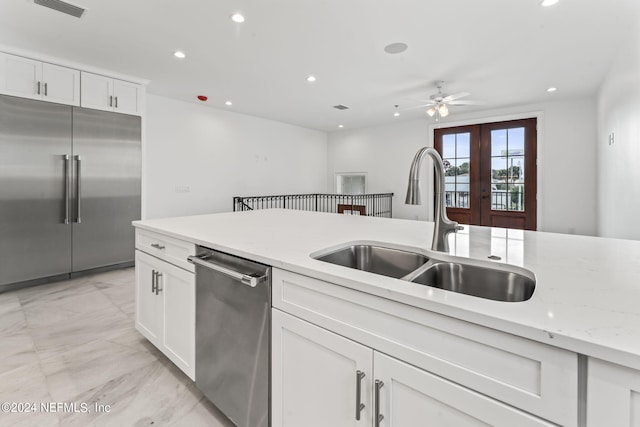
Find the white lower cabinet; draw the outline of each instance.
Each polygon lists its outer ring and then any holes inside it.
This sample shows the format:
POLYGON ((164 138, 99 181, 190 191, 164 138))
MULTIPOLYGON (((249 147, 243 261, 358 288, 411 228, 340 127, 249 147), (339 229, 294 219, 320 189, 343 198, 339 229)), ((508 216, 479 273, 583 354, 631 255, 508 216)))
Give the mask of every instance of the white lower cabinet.
POLYGON ((316 326, 274 309, 272 313, 272 403, 272 425, 282 427, 304 426, 309 427, 339 427, 371 425, 371 392, 370 388, 373 363, 372 358, 373 350, 316 326), (360 414, 360 421, 356 420, 356 375, 358 371, 364 372, 366 377, 361 380, 362 403, 367 402, 360 414))
POLYGON ((437 427, 498 426, 512 427, 541 426, 555 426, 555 425, 449 381, 403 362, 374 351, 374 373, 379 389, 379 415, 383 417, 379 425, 384 426, 407 427, 428 425, 437 427))
POLYGON ((135 298, 136 304, 136 327, 146 338, 157 346, 161 340, 162 332, 163 298, 155 295, 155 279, 157 263, 152 257, 137 250, 135 254, 136 294, 135 298))
POLYGON ((195 378, 195 274, 136 249, 136 329, 157 347, 175 364, 191 378, 195 378))
POLYGON ((588 364, 587 397, 587 427, 640 427, 640 371, 590 357, 588 364))
POLYGON ((391 357, 295 317, 273 309, 272 357, 272 425, 280 427, 348 426, 401 427, 436 426, 552 426, 548 422, 391 357))

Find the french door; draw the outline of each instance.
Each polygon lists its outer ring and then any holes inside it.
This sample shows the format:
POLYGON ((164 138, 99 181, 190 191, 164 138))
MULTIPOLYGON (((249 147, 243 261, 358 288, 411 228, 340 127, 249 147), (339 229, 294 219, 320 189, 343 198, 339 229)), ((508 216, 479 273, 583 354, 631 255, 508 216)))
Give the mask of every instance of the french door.
POLYGON ((536 230, 536 165, 537 151, 536 118, 438 129, 434 133, 434 142, 436 150, 441 154, 445 167, 445 195, 448 218, 464 224, 536 230))

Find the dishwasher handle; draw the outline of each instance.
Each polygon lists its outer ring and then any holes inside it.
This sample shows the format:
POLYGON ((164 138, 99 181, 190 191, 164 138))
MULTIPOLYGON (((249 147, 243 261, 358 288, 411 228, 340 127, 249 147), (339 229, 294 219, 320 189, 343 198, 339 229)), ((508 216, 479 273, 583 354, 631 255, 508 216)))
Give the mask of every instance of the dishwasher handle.
POLYGON ((255 276, 238 272, 227 268, 223 266, 206 261, 207 255, 202 255, 200 256, 188 256, 187 260, 192 263, 207 268, 211 269, 230 277, 241 282, 243 284, 253 287, 268 279, 266 275, 260 276, 255 276))

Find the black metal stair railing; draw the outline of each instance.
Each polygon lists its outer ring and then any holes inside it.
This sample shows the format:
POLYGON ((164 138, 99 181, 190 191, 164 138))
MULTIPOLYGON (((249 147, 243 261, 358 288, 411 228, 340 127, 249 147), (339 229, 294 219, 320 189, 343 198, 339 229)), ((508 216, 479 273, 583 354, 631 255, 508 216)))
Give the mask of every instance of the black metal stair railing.
POLYGON ((316 193, 312 194, 276 195, 269 196, 233 197, 233 211, 240 211, 277 208, 325 212, 341 213, 392 218, 392 201, 393 193, 365 194, 354 195, 336 194, 325 194, 316 193))

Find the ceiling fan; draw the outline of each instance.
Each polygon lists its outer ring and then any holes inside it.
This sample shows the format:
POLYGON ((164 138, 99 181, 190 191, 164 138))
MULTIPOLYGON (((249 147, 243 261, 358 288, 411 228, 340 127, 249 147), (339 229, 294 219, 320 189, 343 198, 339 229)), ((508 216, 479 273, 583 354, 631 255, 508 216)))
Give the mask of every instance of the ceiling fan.
POLYGON ((464 105, 480 105, 484 103, 480 101, 464 100, 459 99, 471 95, 467 91, 449 95, 442 92, 442 88, 446 82, 440 80, 435 83, 438 93, 430 96, 428 100, 422 100, 427 103, 418 106, 409 108, 410 109, 428 107, 426 113, 431 117, 436 116, 436 121, 439 121, 440 118, 448 116, 449 112, 449 106, 464 105))

